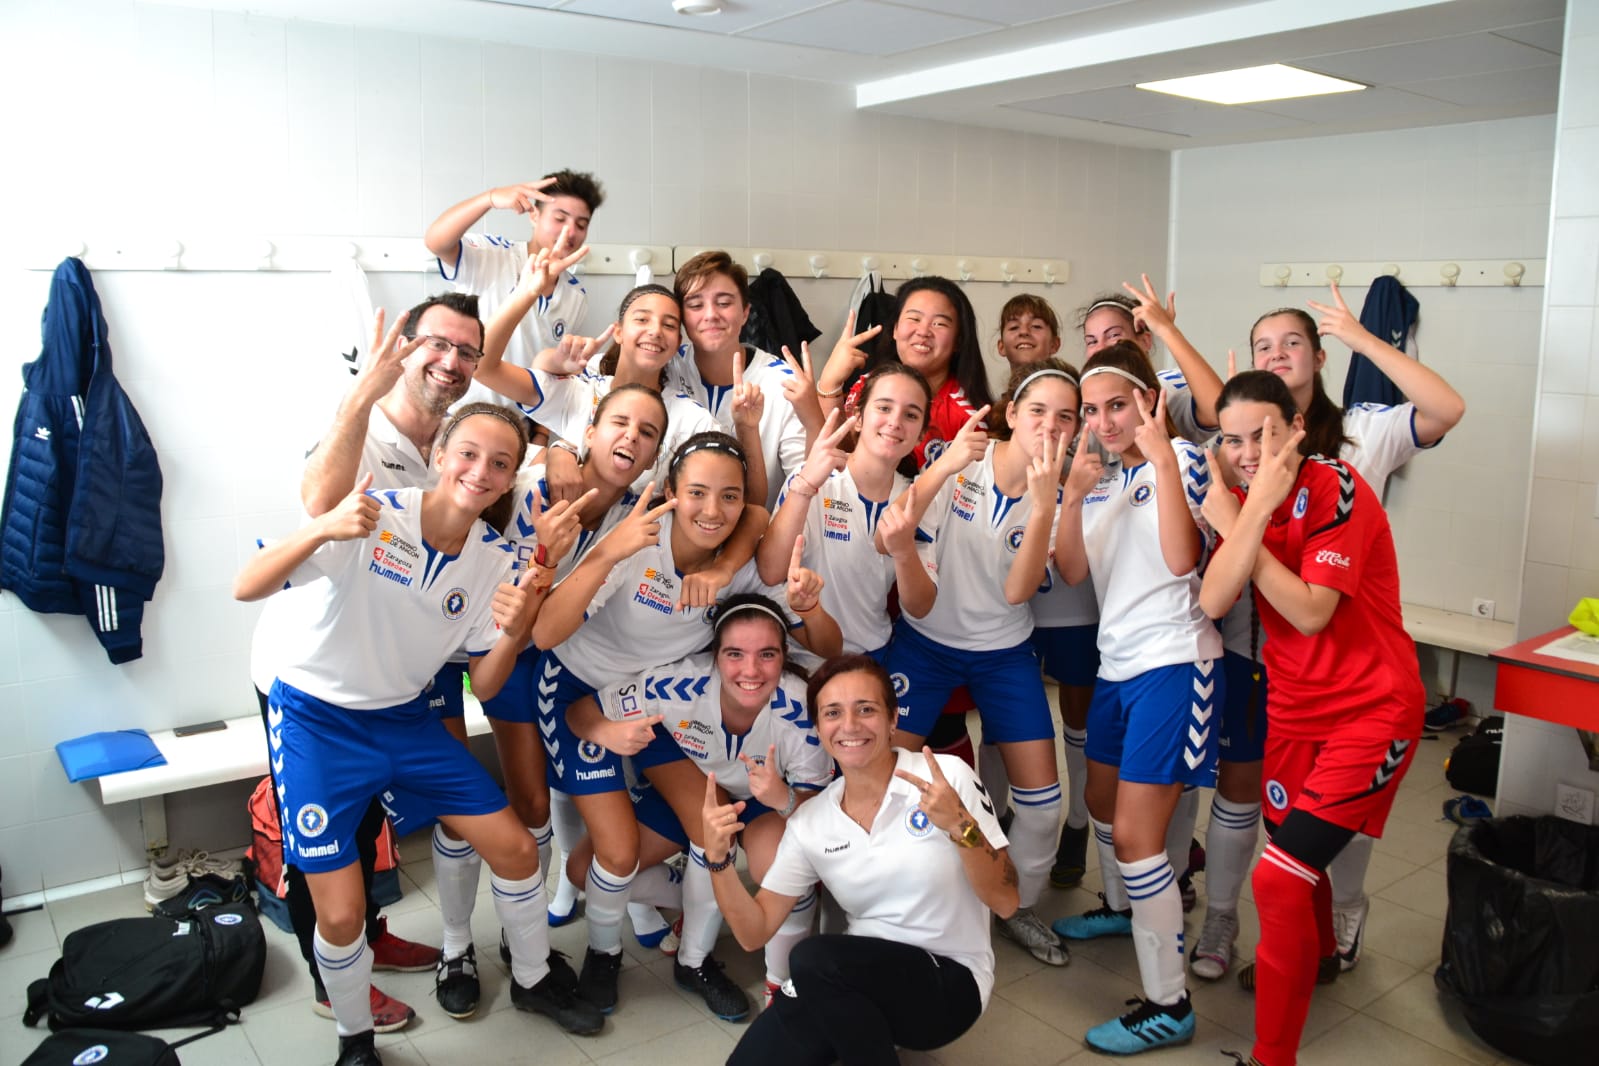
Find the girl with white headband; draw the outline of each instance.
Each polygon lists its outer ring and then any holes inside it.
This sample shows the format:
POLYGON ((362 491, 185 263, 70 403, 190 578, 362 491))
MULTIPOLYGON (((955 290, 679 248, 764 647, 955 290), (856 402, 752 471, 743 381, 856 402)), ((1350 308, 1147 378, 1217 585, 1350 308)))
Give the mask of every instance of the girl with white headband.
POLYGON ((977 426, 989 408, 977 410, 947 448, 916 480, 911 508, 927 568, 937 583, 930 607, 919 615, 908 607, 896 625, 887 663, 901 704, 897 745, 918 750, 954 689, 962 684, 983 695, 980 713, 985 737, 999 744, 1011 784, 1016 814, 1008 834, 1019 877, 1020 909, 998 928, 1048 965, 1066 965, 1070 956, 1032 909, 1042 891, 1053 856, 1061 803, 1059 771, 1055 756, 1053 718, 1030 639, 1033 623, 1027 602, 1047 579, 1047 564, 1066 456, 1078 426, 1079 389, 1074 369, 1053 359, 1013 370, 1005 409, 1006 439, 988 442, 977 426))
POLYGON ((1127 1055, 1192 1040, 1196 1021, 1186 990, 1182 952, 1183 914, 1176 872, 1166 853, 1166 830, 1186 785, 1208 784, 1216 755, 1214 712, 1222 700, 1221 638, 1198 604, 1203 536, 1199 511, 1211 475, 1198 447, 1172 435, 1165 396, 1143 351, 1132 342, 1118 342, 1089 359, 1082 380, 1084 435, 1067 478, 1056 544, 1056 567, 1070 584, 1092 576, 1100 608, 1100 669, 1087 724, 1087 799, 1100 857, 1104 889, 1102 907, 1054 922, 1053 931, 1069 939, 1132 935, 1146 999, 1134 1010, 1088 1031, 1086 1041, 1097 1051, 1127 1055))

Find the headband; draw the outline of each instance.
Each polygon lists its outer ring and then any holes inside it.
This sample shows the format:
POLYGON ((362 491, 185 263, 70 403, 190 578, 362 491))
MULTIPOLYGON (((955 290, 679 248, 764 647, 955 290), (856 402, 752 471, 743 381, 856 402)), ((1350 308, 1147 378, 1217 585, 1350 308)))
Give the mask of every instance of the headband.
POLYGON ((1049 376, 1056 376, 1066 380, 1074 387, 1080 388, 1080 381, 1062 369, 1047 367, 1032 373, 1025 378, 1021 382, 1012 393, 1012 398, 1019 397, 1032 382, 1042 377, 1049 376))
POLYGON ((1122 311, 1131 317, 1132 309, 1119 299, 1108 297, 1094 302, 1083 312, 1085 316, 1101 308, 1112 307, 1122 311))
POLYGON ((716 437, 709 437, 704 439, 685 444, 674 456, 671 466, 674 470, 682 464, 688 456, 700 451, 717 451, 730 456, 743 465, 748 465, 743 449, 733 442, 716 437))
POLYGON ((1099 365, 1085 371, 1082 376, 1082 380, 1086 381, 1090 377, 1101 374, 1113 374, 1123 378, 1142 390, 1148 390, 1154 387, 1147 384, 1135 375, 1121 368, 1107 365, 1099 365))
POLYGON ((745 602, 734 605, 719 612, 715 622, 715 629, 719 632, 723 625, 731 618, 740 613, 751 611, 760 612, 776 621, 782 633, 787 634, 788 622, 768 606, 755 602, 745 602))
POLYGON ((520 440, 525 440, 525 427, 517 417, 508 409, 498 404, 483 402, 468 405, 457 412, 451 419, 440 436, 441 440, 446 438, 454 431, 455 427, 468 418, 480 415, 490 416, 499 419, 517 431, 520 440))

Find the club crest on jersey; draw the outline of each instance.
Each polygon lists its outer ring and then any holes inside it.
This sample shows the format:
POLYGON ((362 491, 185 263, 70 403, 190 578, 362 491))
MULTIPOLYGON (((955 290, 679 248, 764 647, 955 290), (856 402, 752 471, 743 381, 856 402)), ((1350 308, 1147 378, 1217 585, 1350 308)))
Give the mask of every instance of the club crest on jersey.
POLYGON ((894 689, 894 693, 897 698, 903 698, 907 693, 910 687, 908 677, 904 672, 897 672, 891 675, 891 679, 894 689))
POLYGON ((1153 487, 1148 483, 1137 485, 1131 496, 1131 504, 1136 507, 1140 507, 1146 505, 1153 497, 1153 487))
POLYGON ((301 833, 307 837, 314 838, 321 835, 328 828, 328 818, 326 810, 318 804, 310 803, 301 806, 295 817, 295 823, 301 833))
POLYGON ((940 438, 930 438, 924 444, 923 450, 924 458, 923 468, 930 465, 942 455, 946 447, 945 441, 940 438))
POLYGON ((466 591, 462 587, 451 588, 444 596, 441 605, 444 616, 451 620, 459 620, 465 613, 468 603, 468 597, 466 591))
POLYGON ((913 807, 907 814, 905 824, 908 834, 914 838, 922 838, 928 836, 933 831, 933 825, 925 812, 918 807, 913 807))
POLYGON ((1288 794, 1284 786, 1278 781, 1274 779, 1267 782, 1265 793, 1267 800, 1275 810, 1284 810, 1288 805, 1288 794))
POLYGON ((1005 538, 1006 547, 1010 552, 1015 553, 1019 550, 1022 542, 1025 531, 1025 527, 1019 524, 1008 531, 1005 538))
POLYGON ((590 764, 597 764, 604 759, 607 750, 592 741, 580 741, 577 747, 577 751, 581 760, 590 764))
POLYGON ((1303 518, 1308 509, 1308 505, 1309 491, 1308 487, 1302 487, 1296 497, 1292 513, 1295 519, 1303 518))

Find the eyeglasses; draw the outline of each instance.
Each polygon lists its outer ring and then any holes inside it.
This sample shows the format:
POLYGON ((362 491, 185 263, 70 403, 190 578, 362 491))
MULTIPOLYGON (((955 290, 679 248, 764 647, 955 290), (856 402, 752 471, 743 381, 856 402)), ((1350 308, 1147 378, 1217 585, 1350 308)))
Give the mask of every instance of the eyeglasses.
POLYGON ((442 355, 454 349, 457 353, 460 360, 475 367, 483 357, 484 353, 480 350, 470 345, 455 343, 441 337, 430 335, 420 335, 423 347, 434 353, 442 355))

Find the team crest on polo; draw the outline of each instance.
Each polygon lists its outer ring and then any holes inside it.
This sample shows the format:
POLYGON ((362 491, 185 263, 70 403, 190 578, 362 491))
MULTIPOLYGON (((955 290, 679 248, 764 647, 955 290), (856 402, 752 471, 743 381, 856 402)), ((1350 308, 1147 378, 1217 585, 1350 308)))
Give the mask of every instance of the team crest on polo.
POLYGON ((442 601, 442 610, 445 617, 451 620, 458 620, 464 615, 468 604, 468 598, 466 590, 457 586, 446 593, 442 601))
POLYGON ((328 825, 328 816, 324 808, 318 804, 310 803, 302 806, 296 815, 295 823, 301 833, 306 837, 314 838, 321 835, 326 829, 328 825))
POLYGON ((1025 530, 1025 526, 1019 525, 1009 530, 1006 535, 1005 541, 1008 550, 1013 553, 1017 552, 1022 542, 1025 530))
POLYGON ((72 1066, 89 1066, 104 1061, 109 1055, 109 1049, 107 1045, 97 1044, 86 1049, 72 1059, 72 1066))
POLYGON ((579 757, 586 763, 597 764, 604 759, 606 751, 603 747, 590 741, 580 741, 577 749, 579 757))
POLYGON ((1309 492, 1308 487, 1302 487, 1296 498, 1293 509, 1293 517, 1297 519, 1302 518, 1305 514, 1308 508, 1308 500, 1309 492))
POLYGON ((1151 499, 1153 495, 1153 487, 1146 483, 1137 486, 1134 490, 1131 497, 1131 502, 1133 506, 1142 506, 1148 503, 1151 499))
POLYGON ((1265 793, 1267 800, 1275 810, 1284 810, 1288 804, 1288 798, 1287 791, 1281 783, 1274 779, 1267 782, 1265 793))
POLYGON ((891 675, 891 680, 893 685, 895 696, 901 698, 905 696, 909 688, 909 683, 908 676, 901 672, 897 672, 891 675))
POLYGON ((217 915, 214 919, 214 923, 219 925, 228 926, 241 924, 243 920, 242 915, 235 913, 225 913, 217 915))
POLYGON ((924 445, 924 460, 923 469, 935 462, 944 452, 946 445, 942 438, 929 438, 924 445))
POLYGON ((926 837, 933 829, 932 823, 926 813, 918 807, 913 807, 907 814, 905 825, 909 835, 914 838, 926 837))

